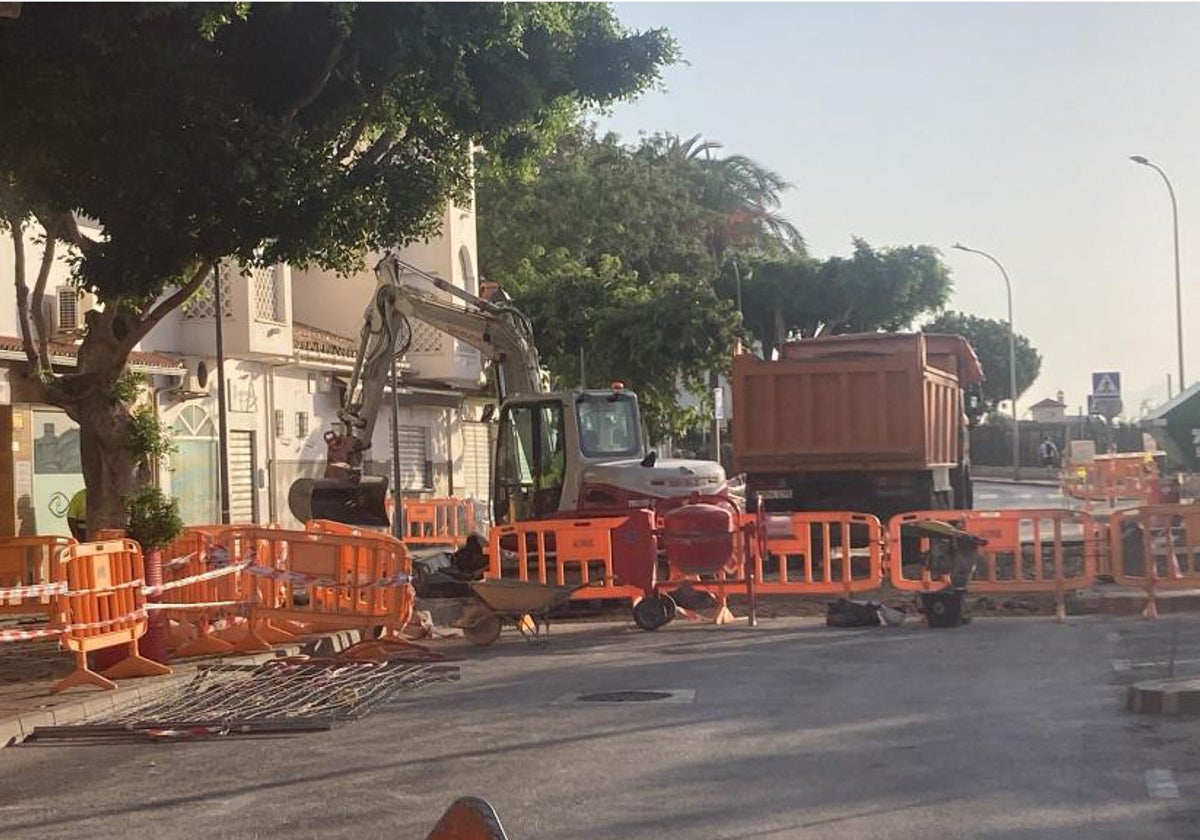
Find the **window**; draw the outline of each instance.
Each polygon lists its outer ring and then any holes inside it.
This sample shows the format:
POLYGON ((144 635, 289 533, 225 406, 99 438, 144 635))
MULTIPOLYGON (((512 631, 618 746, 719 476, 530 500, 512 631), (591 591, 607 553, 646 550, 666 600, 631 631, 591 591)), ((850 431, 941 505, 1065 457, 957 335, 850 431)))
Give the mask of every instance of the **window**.
POLYGON ((276 437, 282 437, 285 433, 285 426, 284 411, 277 408, 274 412, 273 419, 274 433, 276 437))
POLYGON ((303 411, 298 411, 295 416, 296 424, 296 437, 303 438, 307 436, 308 432, 308 421, 309 419, 307 413, 303 411))
POLYGON ((618 393, 607 395, 585 395, 578 398, 576 406, 583 454, 588 457, 635 457, 643 454, 636 400, 632 396, 618 393))
POLYGON ((466 291, 472 294, 478 294, 478 286, 475 275, 470 251, 466 245, 460 247, 459 256, 463 280, 463 284, 466 291))

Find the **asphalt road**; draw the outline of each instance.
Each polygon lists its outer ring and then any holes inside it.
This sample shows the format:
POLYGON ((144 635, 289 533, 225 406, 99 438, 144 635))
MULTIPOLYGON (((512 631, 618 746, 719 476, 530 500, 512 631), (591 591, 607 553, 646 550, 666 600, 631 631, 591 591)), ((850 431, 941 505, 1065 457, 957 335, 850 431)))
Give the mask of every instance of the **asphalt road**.
POLYGON ((1121 660, 1154 660, 1177 633, 1179 658, 1200 657, 1200 619, 1183 616, 1152 625, 1137 619, 1093 616, 1058 625, 1045 618, 978 619, 964 628, 933 631, 911 621, 903 627, 831 630, 805 619, 771 619, 758 628, 674 624, 652 635, 617 626, 572 626, 540 647, 526 646, 509 631, 490 650, 466 649, 461 682, 422 689, 403 703, 328 733, 284 738, 146 745, 22 747, 0 750, 0 834, 8 840, 115 836, 130 838, 423 838, 444 808, 460 794, 482 795, 495 805, 513 840, 609 840, 775 838, 991 838, 1195 838, 1200 818, 1200 722, 1135 716, 1122 710, 1120 697, 1131 672, 1117 667, 1121 660), (599 704, 575 701, 578 693, 619 690, 678 691, 661 702, 599 704))
POLYGON ((1015 484, 1011 482, 993 481, 974 479, 974 501, 976 509, 1053 508, 1062 508, 1070 506, 1058 487, 1041 484, 1015 484))

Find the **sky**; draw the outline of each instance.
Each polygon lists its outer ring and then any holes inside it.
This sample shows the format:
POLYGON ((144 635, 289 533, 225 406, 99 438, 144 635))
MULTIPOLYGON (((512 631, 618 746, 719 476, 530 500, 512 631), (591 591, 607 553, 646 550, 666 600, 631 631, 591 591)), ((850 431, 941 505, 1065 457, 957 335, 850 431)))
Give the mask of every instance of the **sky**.
POLYGON ((666 27, 679 42, 685 63, 665 70, 662 89, 617 106, 597 123, 633 143, 641 133, 701 134, 776 170, 793 184, 782 205, 815 256, 849 255, 856 235, 877 247, 925 244, 939 248, 955 282, 949 308, 1001 321, 1007 317, 1004 281, 996 267, 983 257, 951 249, 956 242, 991 253, 1012 278, 1015 331, 1028 337, 1044 358, 1040 377, 1019 401, 1022 408, 1062 390, 1070 413, 1085 403, 1094 371, 1118 371, 1127 416, 1166 400, 1168 373, 1179 390, 1171 202, 1158 173, 1129 161, 1130 155, 1145 155, 1167 173, 1178 197, 1185 365, 1188 382, 1200 380, 1200 53, 1200 4, 727 3, 616 3, 620 21, 634 29, 666 27))

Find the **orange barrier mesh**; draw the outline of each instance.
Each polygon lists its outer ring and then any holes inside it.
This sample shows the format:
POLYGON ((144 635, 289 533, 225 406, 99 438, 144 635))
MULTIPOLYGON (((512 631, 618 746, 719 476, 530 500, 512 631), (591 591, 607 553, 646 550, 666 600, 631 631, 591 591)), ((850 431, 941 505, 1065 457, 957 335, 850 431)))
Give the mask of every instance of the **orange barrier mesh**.
POLYGON ((758 594, 815 595, 848 595, 879 588, 883 577, 884 535, 882 525, 876 517, 866 514, 847 512, 797 512, 789 514, 765 514, 764 542, 754 553, 754 570, 758 594))
POLYGON ((614 533, 627 523, 627 516, 589 519, 538 520, 494 527, 490 533, 489 578, 537 582, 543 584, 584 586, 571 596, 581 599, 623 598, 639 599, 646 593, 642 587, 618 581, 614 568, 614 533))
POLYGON ((29 537, 0 539, 0 614, 42 614, 48 619, 53 618, 53 585, 56 581, 52 574, 58 569, 54 561, 61 549, 76 544, 72 538, 54 536, 29 537))
POLYGON ((1088 513, 1061 509, 991 511, 928 511, 899 514, 889 522, 889 569, 892 586, 905 591, 929 591, 950 585, 952 567, 961 559, 955 556, 948 540, 931 536, 911 527, 923 522, 945 523, 987 541, 966 560, 974 566, 968 582, 972 593, 1055 592, 1058 619, 1065 619, 1065 591, 1089 586, 1094 582, 1101 531, 1088 513))
POLYGON ((298 532, 267 528, 249 528, 224 531, 213 540, 228 552, 232 561, 242 563, 240 598, 248 603, 249 622, 234 641, 235 650, 270 650, 271 644, 291 637, 292 631, 313 632, 322 630, 382 627, 385 633, 397 636, 411 615, 413 599, 410 558, 403 544, 384 534, 368 533, 358 536, 342 534, 298 532), (278 627, 277 623, 293 623, 291 630, 278 627))
POLYGON ((1114 507, 1119 500, 1147 501, 1155 491, 1159 472, 1151 454, 1145 453, 1123 453, 1097 456, 1092 462, 1070 464, 1062 471, 1061 482, 1063 494, 1085 501, 1105 503, 1114 507))
POLYGON ((52 691, 58 692, 73 686, 91 684, 110 690, 116 687, 112 679, 172 673, 170 668, 142 657, 138 650, 138 639, 144 635, 148 625, 143 591, 144 569, 142 553, 137 543, 128 539, 67 546, 60 551, 57 561, 60 578, 67 583, 67 592, 57 598, 59 620, 63 626, 61 641, 63 647, 76 653, 76 670, 53 686, 52 691), (88 668, 87 653, 119 645, 127 646, 128 656, 99 675, 88 668))
POLYGON ((475 528, 474 505, 470 500, 453 498, 424 500, 403 499, 404 525, 403 543, 416 546, 462 546, 475 528))
POLYGON ((214 624, 218 622, 230 628, 237 623, 239 610, 245 604, 241 589, 241 573, 224 550, 214 550, 212 533, 207 529, 189 529, 164 550, 163 581, 158 603, 148 606, 164 610, 169 622, 167 647, 175 658, 222 655, 234 651, 234 645, 223 637, 214 624))
POLYGON ((1148 619, 1157 617, 1157 591, 1163 589, 1200 588, 1200 504, 1164 504, 1114 511, 1109 520, 1109 546, 1114 579, 1119 583, 1143 588, 1148 593, 1144 614, 1148 619))

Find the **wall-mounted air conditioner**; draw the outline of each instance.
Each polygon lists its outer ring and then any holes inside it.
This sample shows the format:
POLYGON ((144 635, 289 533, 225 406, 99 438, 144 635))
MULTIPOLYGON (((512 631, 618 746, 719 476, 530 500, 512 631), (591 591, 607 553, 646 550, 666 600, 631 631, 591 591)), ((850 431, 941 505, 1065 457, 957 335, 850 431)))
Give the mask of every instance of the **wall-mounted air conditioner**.
POLYGON ((54 332, 58 334, 79 334, 86 328, 86 313, 97 307, 97 300, 95 295, 72 286, 63 286, 56 289, 55 305, 52 313, 54 332))
POLYGON ((207 360, 199 358, 187 358, 186 363, 187 370, 180 387, 181 391, 187 394, 200 395, 205 395, 209 393, 214 380, 210 373, 210 368, 207 360))

